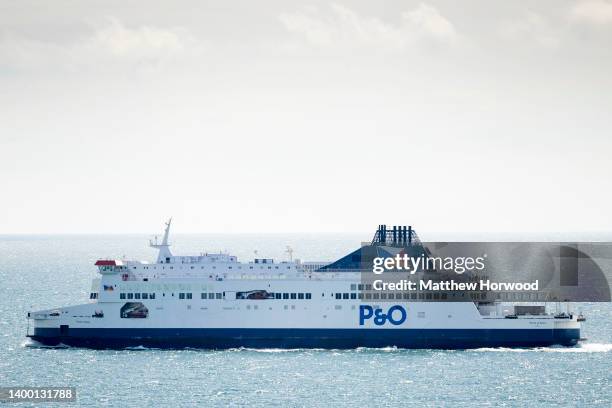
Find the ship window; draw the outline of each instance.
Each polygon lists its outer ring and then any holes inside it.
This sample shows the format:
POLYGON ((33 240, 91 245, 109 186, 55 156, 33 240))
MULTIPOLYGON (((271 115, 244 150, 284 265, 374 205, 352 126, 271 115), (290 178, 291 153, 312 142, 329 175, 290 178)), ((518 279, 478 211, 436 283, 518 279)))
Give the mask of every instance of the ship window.
POLYGON ((120 293, 120 299, 125 299, 126 297, 125 293, 120 293))
POLYGON ((379 297, 379 293, 374 293, 373 295, 373 299, 379 299, 380 295, 379 297))
POLYGON ((341 295, 340 293, 336 293, 335 295, 335 299, 341 299, 341 295))
POLYGON ((148 293, 142 293, 142 299, 148 299, 148 293))
POLYGON ((249 269, 253 269, 253 266, 249 266, 249 269))
POLYGON ((186 296, 187 299, 192 299, 192 293, 187 293, 186 296))
POLYGON ((356 299, 357 297, 357 293, 351 293, 350 295, 351 299, 356 299))
POLYGON ((183 293, 179 293, 179 299, 185 299, 185 294, 183 293))
POLYGON ((362 290, 364 289, 364 285, 362 284, 358 284, 358 290, 362 290))
POLYGON ((220 293, 216 293, 216 299, 222 299, 222 294, 220 293))
POLYGON ((127 295, 127 299, 133 299, 133 295, 132 293, 128 293, 127 295))
POLYGON ((440 294, 438 293, 434 293, 433 297, 434 299, 438 299, 440 298, 440 294))
POLYGON ((135 299, 140 299, 141 295, 140 297, 140 293, 135 293, 134 296, 135 299))
POLYGON ((298 293, 298 299, 304 299, 304 293, 298 293))
POLYGON ((425 312, 418 312, 417 317, 420 318, 425 318, 425 312))
POLYGON ((349 299, 349 295, 348 293, 344 293, 343 295, 343 299, 349 299))
POLYGON ((387 294, 385 293, 381 293, 380 295, 380 299, 387 299, 387 294))
POLYGON ((390 294, 388 294, 388 299, 394 299, 395 297, 396 296, 392 293, 390 294))
POLYGON ((372 294, 370 293, 366 293, 365 296, 366 299, 370 299, 372 298, 372 294))
POLYGON ((291 299, 296 299, 296 293, 291 293, 290 296, 291 299))
POLYGON ((201 299, 206 299, 207 297, 207 293, 201 293, 201 299))
POLYGON ((430 300, 432 299, 432 295, 431 293, 427 293, 426 295, 426 299, 430 300))
POLYGON ((409 293, 403 293, 403 299, 407 299, 405 300, 409 299, 410 295, 409 293))
POLYGON ((417 294, 415 293, 411 293, 410 296, 411 299, 413 300, 417 299, 417 294))
POLYGON ((289 299, 289 294, 287 293, 283 293, 283 299, 289 299))
POLYGON ((305 295, 307 300, 311 299, 312 296, 311 293, 306 293, 305 295))
POLYGON ((372 286, 373 285, 369 284, 364 285, 366 286, 366 290, 372 290, 372 286))
POLYGON ((275 293, 275 299, 281 299, 282 295, 281 293, 275 293))
POLYGON ((419 293, 418 296, 418 298, 422 300, 424 299, 424 295, 423 293, 419 293))
POLYGON ((363 293, 359 293, 357 294, 358 298, 358 299, 362 299, 364 298, 364 294, 363 293))
POLYGON ((150 299, 155 299, 155 293, 150 293, 149 296, 150 299))
POLYGON ((356 284, 351 284, 350 286, 350 290, 356 290, 357 286, 356 284))

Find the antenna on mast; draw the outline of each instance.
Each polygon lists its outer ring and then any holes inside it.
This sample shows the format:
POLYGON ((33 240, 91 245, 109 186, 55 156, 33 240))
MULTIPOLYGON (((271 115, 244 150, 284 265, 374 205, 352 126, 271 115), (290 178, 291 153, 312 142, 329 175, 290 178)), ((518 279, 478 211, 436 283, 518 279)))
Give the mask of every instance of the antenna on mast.
POLYGON ((285 252, 287 253, 289 257, 289 261, 292 262, 293 260, 293 254, 294 250, 289 246, 285 247, 287 248, 285 252))
POLYGON ((162 243, 162 245, 166 245, 166 246, 170 245, 168 243, 169 232, 171 224, 172 218, 170 218, 165 224, 166 226, 162 243))
POLYGON ((172 218, 170 218, 165 224, 166 226, 161 244, 158 243, 157 236, 155 236, 155 241, 150 240, 150 247, 154 248, 159 249, 159 255, 158 253, 157 263, 169 263, 172 255, 169 249, 170 243, 168 242, 169 234, 172 218))

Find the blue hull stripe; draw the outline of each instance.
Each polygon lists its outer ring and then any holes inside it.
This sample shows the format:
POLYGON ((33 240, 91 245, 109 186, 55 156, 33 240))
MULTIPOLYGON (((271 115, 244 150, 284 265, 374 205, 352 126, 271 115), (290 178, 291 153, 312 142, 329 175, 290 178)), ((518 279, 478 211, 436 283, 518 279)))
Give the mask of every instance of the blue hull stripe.
POLYGON ((44 344, 55 345, 61 343, 73 346, 97 348, 121 348, 139 346, 162 348, 180 348, 187 347, 217 349, 245 347, 250 348, 333 348, 342 349, 362 347, 382 347, 460 349, 486 347, 537 347, 555 345, 575 345, 580 337, 580 329, 243 329, 212 329, 204 328, 188 329, 184 328, 170 329, 110 329, 70 328, 60 336, 59 328, 36 328, 31 338, 44 344))

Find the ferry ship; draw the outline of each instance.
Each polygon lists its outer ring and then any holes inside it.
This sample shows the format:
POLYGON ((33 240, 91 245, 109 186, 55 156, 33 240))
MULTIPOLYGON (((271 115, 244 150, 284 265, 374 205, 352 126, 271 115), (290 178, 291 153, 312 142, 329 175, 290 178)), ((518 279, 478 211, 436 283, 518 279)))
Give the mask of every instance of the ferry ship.
MULTIPOLYGON (((152 240, 149 245, 159 251, 155 262, 132 261, 120 259, 100 259, 95 264, 100 276, 93 281, 88 303, 28 313, 28 338, 45 345, 62 345, 99 348, 151 347, 156 348, 334 348, 381 347, 459 349, 487 347, 534 347, 555 345, 574 346, 579 340, 582 317, 568 313, 549 313, 544 306, 494 301, 468 301, 454 302, 430 301, 428 297, 413 293, 379 294, 362 281, 359 265, 364 246, 336 261, 323 263, 261 259, 243 262, 228 253, 206 253, 196 256, 176 256, 171 253, 169 241, 171 219, 166 225, 162 241, 152 240)), ((380 254, 393 254, 400 250, 423 250, 418 235, 411 227, 395 227, 391 230, 382 224, 368 247, 380 254)))

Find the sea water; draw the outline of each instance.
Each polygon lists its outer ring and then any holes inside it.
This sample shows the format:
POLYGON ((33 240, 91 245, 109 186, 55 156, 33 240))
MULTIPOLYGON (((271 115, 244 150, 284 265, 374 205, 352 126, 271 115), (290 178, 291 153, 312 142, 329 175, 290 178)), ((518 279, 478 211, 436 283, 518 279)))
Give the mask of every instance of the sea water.
MULTIPOLYGON (((557 347, 529 349, 482 349, 459 351, 381 349, 325 350, 237 349, 224 351, 131 349, 127 350, 93 350, 74 348, 42 348, 26 341, 27 311, 87 302, 92 279, 96 277, 95 260, 102 258, 155 259, 156 252, 146 246, 148 237, 143 235, 102 236, 98 235, 30 236, 0 235, 0 386, 73 386, 77 388, 77 406, 327 406, 491 406, 498 407, 551 406, 612 406, 612 306, 608 303, 576 304, 575 311, 581 310, 587 317, 581 334, 589 340, 574 348, 557 347)), ((362 235, 175 235, 173 249, 177 255, 226 250, 245 261, 257 257, 287 258, 287 244, 294 249, 293 256, 307 260, 325 261, 335 259, 358 247, 362 235)))

